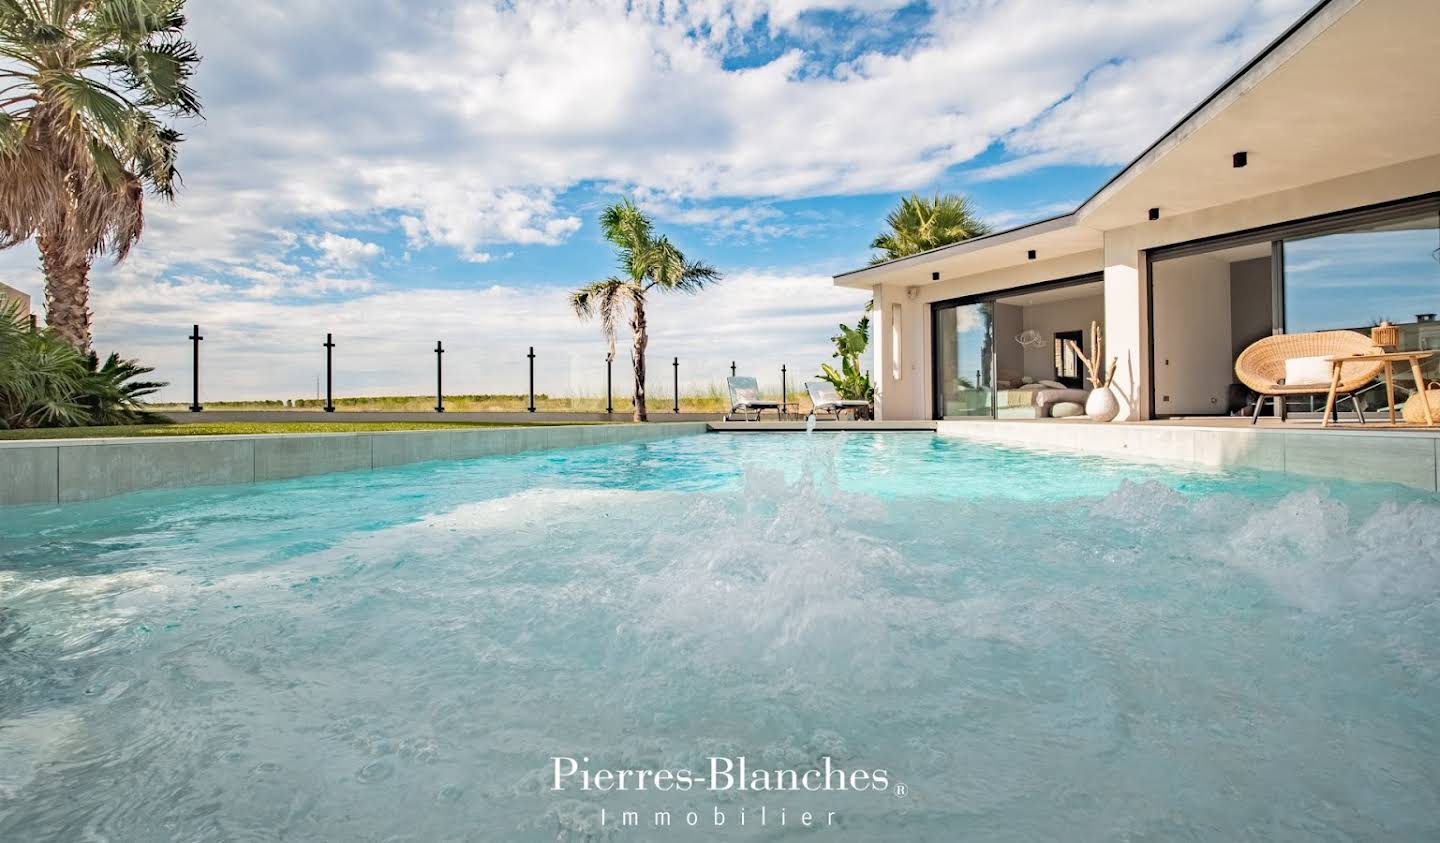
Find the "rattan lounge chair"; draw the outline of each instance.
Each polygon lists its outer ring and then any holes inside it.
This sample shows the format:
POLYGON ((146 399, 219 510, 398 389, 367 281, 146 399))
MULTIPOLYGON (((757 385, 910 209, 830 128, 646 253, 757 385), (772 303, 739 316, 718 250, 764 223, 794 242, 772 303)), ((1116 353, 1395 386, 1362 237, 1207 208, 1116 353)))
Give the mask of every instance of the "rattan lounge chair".
POLYGON ((724 415, 724 421, 730 421, 732 415, 745 415, 754 414, 754 418, 748 420, 759 421, 763 410, 775 410, 778 419, 781 413, 781 405, 777 402, 760 400, 756 378, 745 376, 727 378, 727 386, 731 407, 729 412, 724 415))
MULTIPOLYGON (((1330 382, 1285 384, 1286 360, 1309 357, 1332 357, 1353 354, 1384 353, 1366 334, 1343 330, 1275 335, 1261 339, 1244 350, 1236 360, 1235 371, 1239 380, 1258 395, 1251 424, 1257 423, 1266 398, 1273 399, 1281 420, 1285 421, 1285 399, 1292 396, 1329 394, 1330 382)), ((1361 424, 1366 421, 1354 394, 1373 381, 1383 369, 1384 363, 1370 360, 1342 363, 1340 383, 1337 388, 1337 397, 1349 397, 1361 424)))

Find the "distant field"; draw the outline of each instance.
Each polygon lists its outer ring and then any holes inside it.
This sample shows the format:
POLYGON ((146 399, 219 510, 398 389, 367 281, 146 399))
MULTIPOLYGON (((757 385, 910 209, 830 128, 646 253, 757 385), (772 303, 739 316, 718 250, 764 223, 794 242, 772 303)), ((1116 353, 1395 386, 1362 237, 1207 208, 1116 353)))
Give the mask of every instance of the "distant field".
MULTIPOLYGON (((334 404, 338 409, 357 412, 434 412, 435 396, 377 396, 336 398, 334 404)), ((528 395, 458 395, 445 397, 445 410, 455 412, 525 412, 528 407, 528 395)), ((305 398, 284 400, 232 401, 202 401, 205 409, 247 411, 286 410, 320 410, 324 405, 324 399, 305 398)), ((597 413, 606 411, 603 397, 556 397, 536 394, 536 412, 564 412, 597 413)), ((721 390, 681 395, 681 412, 724 414, 729 408, 728 396, 721 390)), ((659 414, 674 408, 673 397, 650 395, 647 399, 647 407, 651 414, 659 414)), ((812 406, 804 392, 791 389, 788 395, 789 402, 798 403, 800 412, 808 412, 812 406)), ((188 402, 150 405, 153 409, 163 412, 182 412, 188 410, 188 402)), ((628 398, 615 395, 614 409, 617 414, 630 414, 631 406, 628 398)), ((781 395, 777 392, 765 395, 766 400, 781 401, 781 395)))
POLYGON ((497 427, 545 426, 557 423, 443 422, 333 422, 237 423, 200 423, 10 430, 0 430, 0 440, 22 440, 117 437, 157 437, 178 436, 349 432, 371 432, 393 430, 413 430, 497 427))

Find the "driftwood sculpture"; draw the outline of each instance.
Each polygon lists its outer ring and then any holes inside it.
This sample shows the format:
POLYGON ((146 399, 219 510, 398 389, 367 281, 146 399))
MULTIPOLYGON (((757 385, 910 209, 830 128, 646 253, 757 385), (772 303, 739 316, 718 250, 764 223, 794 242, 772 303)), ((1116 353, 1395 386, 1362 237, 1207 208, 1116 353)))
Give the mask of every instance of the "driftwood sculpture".
POLYGON ((1099 324, 1092 321, 1090 328, 1092 353, 1087 357, 1079 345, 1074 340, 1067 340, 1067 343, 1089 372, 1088 379, 1095 389, 1107 388, 1113 383, 1118 365, 1118 358, 1112 358, 1107 372, 1100 367, 1103 361, 1103 337, 1099 324))

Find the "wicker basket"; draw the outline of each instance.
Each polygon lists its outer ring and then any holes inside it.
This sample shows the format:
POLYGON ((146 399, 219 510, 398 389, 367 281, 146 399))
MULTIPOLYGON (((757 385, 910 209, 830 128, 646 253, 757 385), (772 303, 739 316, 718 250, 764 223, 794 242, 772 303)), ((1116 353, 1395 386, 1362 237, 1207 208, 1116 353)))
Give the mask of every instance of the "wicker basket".
POLYGON ((1428 402, 1432 416, 1436 421, 1440 423, 1440 381, 1432 381, 1425 385, 1424 390, 1415 393, 1403 404, 1402 413, 1404 423, 1412 425, 1426 425, 1425 405, 1421 402, 1428 402))

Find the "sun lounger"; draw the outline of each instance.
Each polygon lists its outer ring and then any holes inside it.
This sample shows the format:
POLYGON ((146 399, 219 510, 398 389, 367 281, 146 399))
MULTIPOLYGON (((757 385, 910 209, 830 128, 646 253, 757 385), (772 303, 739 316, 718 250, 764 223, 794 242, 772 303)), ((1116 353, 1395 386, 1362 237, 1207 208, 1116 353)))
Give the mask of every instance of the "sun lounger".
POLYGON ((754 419, 746 418, 745 420, 758 421, 763 410, 773 410, 779 419, 781 406, 779 402, 761 400, 757 381, 751 376, 727 377, 727 386, 731 407, 724 417, 725 421, 730 421, 733 415, 748 416, 753 413, 754 419))
POLYGON ((853 417, 858 417, 858 413, 863 409, 867 410, 870 406, 868 401, 841 398, 833 385, 824 381, 813 381, 804 383, 811 400, 815 413, 830 413, 837 421, 843 411, 850 411, 853 417))

